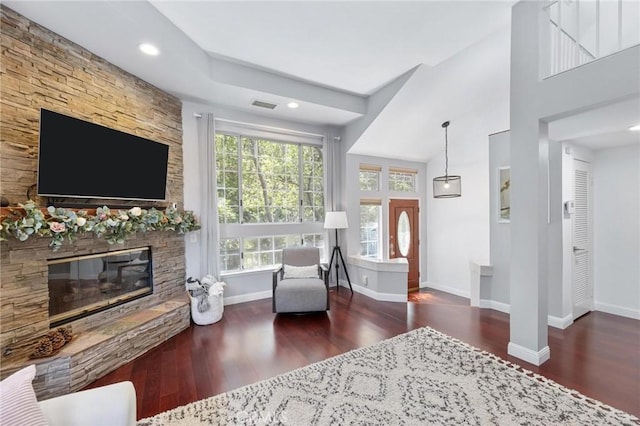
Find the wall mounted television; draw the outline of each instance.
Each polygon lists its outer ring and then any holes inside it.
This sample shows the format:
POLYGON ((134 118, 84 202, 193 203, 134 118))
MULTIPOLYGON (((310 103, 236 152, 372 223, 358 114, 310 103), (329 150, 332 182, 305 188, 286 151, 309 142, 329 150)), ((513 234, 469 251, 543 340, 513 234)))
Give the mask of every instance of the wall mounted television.
POLYGON ((165 201, 168 164, 168 145, 75 118, 42 108, 40 114, 39 153, 38 159, 37 192, 39 196, 79 198, 99 198, 127 200, 165 201))

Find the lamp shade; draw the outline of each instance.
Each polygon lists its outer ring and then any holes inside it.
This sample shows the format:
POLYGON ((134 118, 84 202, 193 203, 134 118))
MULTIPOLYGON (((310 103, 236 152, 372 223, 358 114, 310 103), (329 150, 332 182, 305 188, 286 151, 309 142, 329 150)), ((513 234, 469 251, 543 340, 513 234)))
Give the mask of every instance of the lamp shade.
POLYGON ((347 216, 345 211, 336 211, 332 212, 326 212, 324 226, 325 229, 344 229, 348 228, 347 216))
POLYGON ((447 176, 440 176, 433 179, 433 194, 434 198, 452 198, 461 196, 461 177, 456 175, 449 175, 447 176))
POLYGON ((461 176, 457 175, 448 175, 448 134, 447 129, 450 123, 449 121, 445 121, 442 126, 445 130, 445 175, 436 177, 433 180, 433 198, 453 198, 461 196, 461 176))

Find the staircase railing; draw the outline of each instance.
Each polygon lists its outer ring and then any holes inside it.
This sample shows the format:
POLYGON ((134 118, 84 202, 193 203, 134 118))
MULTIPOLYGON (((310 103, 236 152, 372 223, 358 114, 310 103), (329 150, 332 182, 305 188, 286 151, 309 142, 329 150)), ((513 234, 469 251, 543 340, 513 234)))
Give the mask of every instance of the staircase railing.
POLYGON ((547 13, 548 19, 549 42, 548 49, 548 77, 573 68, 640 43, 640 2, 631 2, 619 0, 551 0, 544 3, 543 8, 547 13))
POLYGON ((578 66, 594 60, 597 57, 564 30, 558 26, 558 24, 550 19, 551 29, 550 45, 551 65, 551 75, 553 75, 578 66))

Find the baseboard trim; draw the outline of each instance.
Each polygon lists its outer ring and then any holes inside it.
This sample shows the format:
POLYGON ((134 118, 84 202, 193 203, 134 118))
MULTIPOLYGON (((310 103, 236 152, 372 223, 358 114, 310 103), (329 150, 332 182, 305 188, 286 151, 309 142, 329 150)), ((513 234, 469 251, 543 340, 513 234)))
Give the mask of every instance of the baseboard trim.
POLYGON ((462 290, 458 288, 443 285, 427 281, 424 286, 421 286, 421 288, 426 287, 442 291, 462 297, 470 299, 470 292, 462 290))
POLYGON ((594 310, 625 317, 640 320, 640 310, 636 310, 625 307, 620 306, 606 303, 599 302, 595 302, 594 310))
POLYGON ((537 352, 523 346, 516 344, 512 342, 508 342, 508 349, 507 353, 512 356, 516 357, 534 365, 539 366, 545 362, 550 358, 550 350, 548 346, 546 346, 537 352))
POLYGON ((252 301, 269 298, 273 297, 272 296, 272 290, 267 290, 269 291, 264 291, 260 292, 245 294, 234 296, 224 297, 224 305, 230 305, 252 301))
MULTIPOLYGON (((374 299, 380 301, 396 302, 407 303, 407 294, 402 294, 382 293, 374 291, 366 287, 361 286, 357 284, 352 283, 353 291, 364 295, 374 299)), ((341 284, 340 292, 344 288, 341 284)), ((349 291, 347 283, 347 287, 345 290, 349 291)))
POLYGON ((555 328, 561 329, 565 329, 572 324, 573 324, 573 318, 571 314, 570 314, 566 316, 561 318, 562 317, 557 317, 549 315, 548 318, 548 325, 555 328))
MULTIPOLYGON (((510 305, 505 303, 499 302, 492 300, 484 299, 480 299, 479 303, 479 307, 486 309, 491 309, 508 314, 510 314, 510 305)), ((571 315, 568 315, 562 318, 548 315, 548 319, 547 324, 552 327, 561 329, 565 329, 573 323, 573 319, 571 315)))
MULTIPOLYGON (((353 283, 351 283, 354 291, 365 295, 379 301, 401 302, 406 303, 408 299, 406 295, 386 293, 380 293, 353 283)), ((224 297, 224 305, 230 305, 263 299, 272 298, 272 290, 267 290, 267 291, 224 297)), ((340 281, 340 290, 337 291, 349 290, 348 282, 344 281, 340 281)), ((330 284, 330 288, 336 288, 335 282, 334 284, 330 284)))
POLYGON ((479 307, 482 308, 486 308, 491 309, 508 314, 510 314, 510 305, 505 303, 500 302, 486 299, 480 299, 479 303, 479 307))

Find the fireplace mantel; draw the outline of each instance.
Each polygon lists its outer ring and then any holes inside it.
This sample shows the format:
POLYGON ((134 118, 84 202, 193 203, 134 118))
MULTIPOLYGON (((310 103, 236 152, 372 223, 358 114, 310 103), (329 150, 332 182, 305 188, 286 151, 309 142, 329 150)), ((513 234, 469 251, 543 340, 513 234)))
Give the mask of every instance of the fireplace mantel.
POLYGON ((32 238, 42 237, 50 240, 50 247, 55 251, 59 250, 65 241, 71 241, 79 236, 90 234, 103 238, 109 243, 121 243, 137 234, 152 231, 172 231, 181 234, 200 229, 200 225, 192 211, 179 211, 174 204, 164 210, 159 210, 154 207, 147 209, 135 206, 127 209, 114 209, 104 206, 93 209, 69 209, 52 206, 40 207, 31 199, 15 208, 1 208, 0 213, 0 241, 11 240, 26 241, 32 238))

